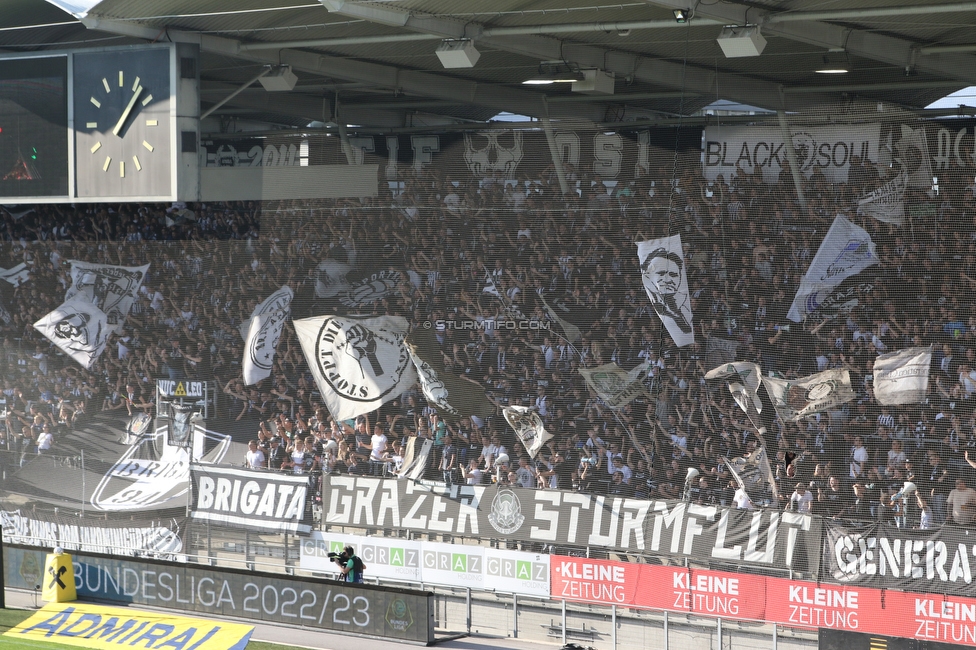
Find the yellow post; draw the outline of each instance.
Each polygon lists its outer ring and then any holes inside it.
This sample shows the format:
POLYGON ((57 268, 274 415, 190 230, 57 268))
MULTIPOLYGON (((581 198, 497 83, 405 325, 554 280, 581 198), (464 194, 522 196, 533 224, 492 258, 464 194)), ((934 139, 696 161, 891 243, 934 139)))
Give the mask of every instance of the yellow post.
POLYGON ((56 547, 53 553, 47 553, 43 581, 42 600, 49 602, 60 602, 73 601, 77 599, 73 568, 72 557, 63 551, 60 547, 56 547))

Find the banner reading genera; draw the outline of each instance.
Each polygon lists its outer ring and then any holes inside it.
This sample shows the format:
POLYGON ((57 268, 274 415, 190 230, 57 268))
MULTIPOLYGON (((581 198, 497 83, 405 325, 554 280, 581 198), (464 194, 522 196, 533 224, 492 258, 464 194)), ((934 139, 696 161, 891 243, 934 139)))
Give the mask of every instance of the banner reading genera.
POLYGON ((693 558, 698 561, 770 567, 816 576, 820 563, 821 521, 817 518, 790 512, 737 510, 718 506, 703 506, 681 502, 644 500, 593 495, 553 490, 535 490, 489 486, 429 486, 392 479, 340 476, 328 476, 323 482, 323 521, 325 525, 397 529, 545 543, 560 546, 597 547, 631 553, 693 558))

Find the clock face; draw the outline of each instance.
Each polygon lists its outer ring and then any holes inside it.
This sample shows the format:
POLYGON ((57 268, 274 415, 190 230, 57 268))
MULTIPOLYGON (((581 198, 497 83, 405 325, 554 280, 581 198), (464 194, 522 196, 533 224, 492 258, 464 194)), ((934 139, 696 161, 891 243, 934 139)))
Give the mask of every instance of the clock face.
POLYGON ((171 176, 172 102, 170 71, 170 49, 154 48, 76 54, 74 61, 74 128, 76 139, 77 192, 80 198, 167 197, 172 194, 171 176))

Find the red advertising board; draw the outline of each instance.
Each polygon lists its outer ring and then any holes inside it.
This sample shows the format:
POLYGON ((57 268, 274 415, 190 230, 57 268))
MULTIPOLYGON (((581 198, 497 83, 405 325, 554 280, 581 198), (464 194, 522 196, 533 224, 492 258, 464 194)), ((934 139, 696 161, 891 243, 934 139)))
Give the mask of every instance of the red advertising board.
POLYGON ((853 586, 800 581, 744 574, 558 556, 551 556, 551 593, 553 598, 737 619, 764 621, 792 627, 825 628, 943 642, 976 645, 976 599, 928 594, 918 594, 853 586))

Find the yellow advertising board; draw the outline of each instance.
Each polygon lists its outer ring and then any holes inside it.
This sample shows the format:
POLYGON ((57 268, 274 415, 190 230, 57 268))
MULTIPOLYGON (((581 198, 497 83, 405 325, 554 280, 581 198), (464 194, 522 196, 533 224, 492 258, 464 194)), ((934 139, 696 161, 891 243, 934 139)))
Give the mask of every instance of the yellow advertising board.
POLYGON ((8 631, 3 636, 26 640, 50 641, 83 648, 109 650, 124 647, 135 647, 156 650, 244 650, 254 628, 250 625, 184 617, 158 612, 76 603, 51 603, 8 631))

